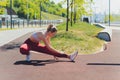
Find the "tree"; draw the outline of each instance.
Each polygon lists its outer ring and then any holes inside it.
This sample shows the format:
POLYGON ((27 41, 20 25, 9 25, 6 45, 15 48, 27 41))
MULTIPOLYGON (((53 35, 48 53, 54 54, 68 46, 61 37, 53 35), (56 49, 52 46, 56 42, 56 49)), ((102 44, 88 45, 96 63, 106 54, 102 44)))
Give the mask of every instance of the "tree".
MULTIPOLYGON (((62 8, 62 4, 60 3, 56 4, 52 1, 51 3, 50 0, 12 0, 12 4, 13 2, 12 7, 12 8, 17 14, 20 18, 24 18, 28 19, 28 18, 32 19, 36 19, 34 18, 38 19, 42 16, 41 13, 43 12, 52 13, 52 14, 61 16, 65 17, 66 16, 66 12, 64 8, 62 8)), ((10 0, 6 0, 7 3, 5 7, 11 8, 10 7, 10 0)))
POLYGON ((4 8, 7 4, 7 2, 5 1, 0 1, 0 14, 3 14, 4 12, 4 8))
MULTIPOLYGON (((109 21, 109 15, 106 15, 104 19, 105 23, 109 21)), ((115 17, 111 15, 110 16, 110 21, 114 21, 115 17)), ((117 16, 117 18, 118 18, 118 17, 117 16)))
MULTIPOLYGON (((74 16, 74 23, 75 23, 77 18, 80 18, 80 14, 78 13, 83 12, 83 11, 80 10, 84 10, 85 11, 84 4, 85 4, 85 0, 70 0, 71 3, 71 5, 69 4, 69 0, 64 0, 63 3, 67 2, 67 21, 66 21, 66 31, 68 31, 68 23, 69 21, 68 20, 69 20, 69 8, 70 8, 70 6, 71 6, 71 23, 73 18, 72 17, 74 16), (74 14, 73 14, 73 11, 74 11, 74 14), (73 10, 74 9, 74 10, 73 10), (80 11, 80 12, 79 11, 80 11)), ((72 23, 71 24, 72 25, 72 23)))
POLYGON ((69 0, 67 0, 67 16, 66 27, 66 31, 68 31, 68 27, 69 19, 69 0))
POLYGON ((74 24, 75 23, 77 22, 75 21, 80 19, 82 15, 86 14, 90 14, 88 13, 86 8, 90 8, 89 7, 85 7, 85 5, 88 5, 93 2, 93 0, 64 0, 61 2, 64 3, 66 2, 69 3, 69 1, 71 2, 71 4, 67 4, 67 19, 66 26, 66 30, 68 30, 68 23, 69 15, 68 17, 69 13, 69 9, 71 6, 71 13, 70 11, 71 15, 71 27, 72 25, 72 20, 74 20, 74 24), (74 17, 75 18, 73 18, 73 17, 74 17))
POLYGON ((71 2, 71 27, 73 23, 73 0, 71 2))

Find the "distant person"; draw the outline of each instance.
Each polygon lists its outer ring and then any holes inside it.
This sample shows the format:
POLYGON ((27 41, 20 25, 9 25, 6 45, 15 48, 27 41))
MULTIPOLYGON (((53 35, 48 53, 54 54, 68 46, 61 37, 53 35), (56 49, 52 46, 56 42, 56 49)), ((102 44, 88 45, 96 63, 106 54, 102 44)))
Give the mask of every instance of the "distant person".
POLYGON ((74 60, 78 53, 78 51, 77 51, 70 55, 68 55, 63 52, 59 51, 55 49, 51 46, 50 39, 55 36, 57 32, 57 28, 51 24, 47 27, 47 30, 43 32, 44 31, 39 32, 41 31, 37 32, 35 32, 26 40, 25 41, 20 47, 20 53, 24 55, 26 55, 26 60, 29 61, 30 61, 30 50, 31 50, 44 53, 46 54, 53 55, 55 59, 58 59, 58 57, 65 58, 67 58, 71 60, 69 61, 74 61, 74 60), (44 43, 44 45, 43 45, 39 42, 43 41, 44 43))

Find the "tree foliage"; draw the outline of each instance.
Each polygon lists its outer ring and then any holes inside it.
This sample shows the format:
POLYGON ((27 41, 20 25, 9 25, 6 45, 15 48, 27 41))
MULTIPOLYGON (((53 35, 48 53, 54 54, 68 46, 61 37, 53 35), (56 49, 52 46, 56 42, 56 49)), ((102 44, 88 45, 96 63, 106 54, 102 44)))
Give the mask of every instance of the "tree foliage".
MULTIPOLYGON (((45 12, 56 15, 65 17, 66 15, 66 9, 63 8, 61 3, 56 4, 52 1, 48 0, 12 0, 12 9, 16 12, 18 16, 22 18, 26 18, 29 17, 31 19, 35 19, 35 18, 39 19, 40 17, 40 2, 41 4, 41 9, 44 13, 45 12)), ((0 4, 0 6, 5 7, 10 7, 10 0, 5 0, 5 2, 1 1, 0 4)), ((3 11, 1 8, 0 10, 0 14, 3 14, 4 10, 3 12, 4 8, 3 7, 3 11)))
MULTIPOLYGON (((66 9, 62 7, 62 4, 66 3, 67 0, 62 0, 62 2, 60 2, 57 4, 56 5, 53 1, 47 0, 12 0, 12 9, 16 12, 19 17, 27 18, 27 16, 30 16, 28 17, 32 19, 36 18, 40 18, 40 4, 41 2, 41 7, 43 12, 46 12, 51 14, 58 15, 64 17, 66 17, 67 13, 66 15, 66 9)), ((73 5, 73 12, 76 13, 76 18, 80 18, 83 14, 87 14, 88 12, 86 9, 85 4, 90 4, 88 3, 92 2, 92 0, 72 0, 75 2, 74 3, 69 5, 69 7, 73 5)), ((3 0, 1 1, 0 2, 0 8, 1 6, 0 10, 0 14, 3 14, 5 6, 6 7, 10 7, 10 0, 3 0)), ((71 4, 71 2, 73 1, 71 0, 69 0, 71 4)))
MULTIPOLYGON (((79 19, 82 15, 87 15, 91 13, 86 9, 90 7, 89 5, 93 3, 93 0, 69 0, 70 4, 69 5, 69 10, 71 6, 73 6, 72 9, 73 7, 72 11, 69 12, 72 12, 73 10, 74 15, 73 15, 75 19, 75 15, 76 17, 77 18, 79 19), (73 2, 73 3, 72 4, 72 2, 73 2), (87 6, 87 7, 86 8, 86 6, 87 6)), ((62 3, 68 2, 67 1, 67 0, 63 0, 62 3)))
POLYGON ((0 1, 0 14, 4 14, 4 9, 7 4, 6 0, 2 1, 0 1))

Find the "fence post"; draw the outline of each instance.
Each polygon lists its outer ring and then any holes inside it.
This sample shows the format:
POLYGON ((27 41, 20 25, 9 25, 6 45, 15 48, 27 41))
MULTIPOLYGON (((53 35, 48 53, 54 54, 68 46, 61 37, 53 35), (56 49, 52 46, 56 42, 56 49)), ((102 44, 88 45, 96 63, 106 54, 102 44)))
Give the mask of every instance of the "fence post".
POLYGON ((7 22, 7 27, 8 29, 8 24, 9 26, 8 21, 7 19, 6 24, 7 22))
POLYGON ((20 27, 20 23, 18 19, 18 29, 20 27))
POLYGON ((0 28, 2 28, 2 21, 0 19, 0 28))
POLYGON ((23 28, 24 26, 24 19, 23 21, 23 28))
POLYGON ((13 29, 14 27, 14 19, 13 21, 13 29))

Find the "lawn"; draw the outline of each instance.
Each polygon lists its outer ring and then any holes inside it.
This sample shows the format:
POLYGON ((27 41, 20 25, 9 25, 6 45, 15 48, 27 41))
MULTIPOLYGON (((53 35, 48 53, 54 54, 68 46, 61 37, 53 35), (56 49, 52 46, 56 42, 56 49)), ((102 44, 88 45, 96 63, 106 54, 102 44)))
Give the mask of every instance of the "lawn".
POLYGON ((64 23, 57 26, 58 30, 57 35, 53 38, 51 42, 53 46, 53 47, 57 49, 65 52, 69 54, 75 51, 76 50, 80 51, 79 52, 79 54, 90 54, 94 53, 99 50, 100 50, 102 46, 104 43, 104 41, 99 39, 96 37, 98 32, 99 32, 103 29, 101 28, 99 28, 94 26, 87 23, 80 22, 75 24, 71 27, 69 24, 69 28, 67 32, 66 29, 66 24, 64 23))

